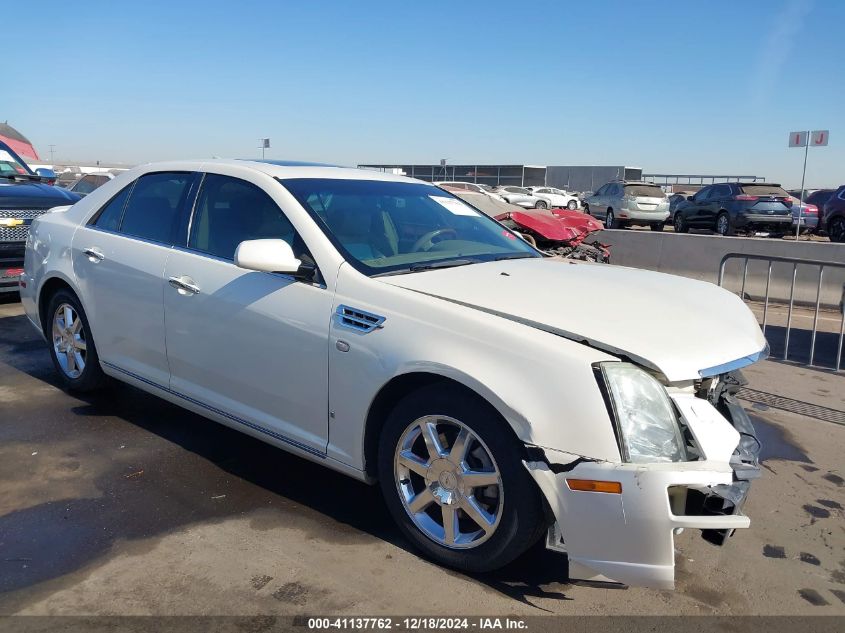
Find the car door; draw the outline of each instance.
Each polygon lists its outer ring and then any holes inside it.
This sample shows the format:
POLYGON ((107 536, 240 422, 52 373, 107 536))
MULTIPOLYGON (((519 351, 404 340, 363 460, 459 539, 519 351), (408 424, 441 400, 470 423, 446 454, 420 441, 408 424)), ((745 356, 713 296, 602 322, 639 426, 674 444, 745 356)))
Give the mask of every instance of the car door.
POLYGON ((595 193, 588 201, 590 214, 599 219, 603 220, 606 216, 607 205, 605 195, 610 185, 606 184, 601 187, 595 193))
POLYGON ((605 208, 605 218, 609 209, 613 209, 614 213, 617 218, 620 217, 621 199, 623 188, 621 184, 616 183, 612 183, 607 186, 605 195, 603 197, 603 204, 605 208))
POLYGON ((692 201, 682 207, 682 213, 690 226, 699 227, 703 225, 702 217, 704 213, 703 208, 706 203, 706 200, 712 191, 712 187, 704 187, 693 195, 692 201))
POLYGON ((188 172, 159 172, 144 175, 118 193, 97 212, 89 223, 75 231, 71 246, 74 271, 100 360, 114 369, 166 388, 170 379, 166 354, 164 316, 162 301, 165 267, 181 217, 196 184, 196 174, 188 172))
POLYGON ((722 201, 730 196, 730 187, 727 185, 714 185, 710 190, 708 196, 702 202, 699 214, 700 225, 706 227, 711 227, 715 226, 716 218, 720 210, 723 208, 722 201))
POLYGON ((205 174, 190 223, 186 248, 176 247, 166 266, 164 300, 167 352, 171 373, 170 389, 236 423, 312 453, 325 454, 328 434, 328 340, 333 297, 324 285, 295 279, 292 275, 252 271, 234 265, 234 251, 242 240, 277 237, 290 243, 299 259, 311 258, 283 211, 261 187, 245 180, 218 174, 205 174))

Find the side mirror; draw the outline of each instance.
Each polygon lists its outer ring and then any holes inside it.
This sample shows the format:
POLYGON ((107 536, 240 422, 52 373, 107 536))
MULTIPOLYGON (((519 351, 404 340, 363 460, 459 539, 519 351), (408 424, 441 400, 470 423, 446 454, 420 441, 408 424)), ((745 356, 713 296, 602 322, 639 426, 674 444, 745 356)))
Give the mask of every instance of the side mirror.
POLYGON ((301 261, 295 257, 291 247, 288 243, 280 239, 258 239, 244 241, 239 244, 235 252, 235 263, 238 267, 263 272, 273 272, 293 274, 299 270, 301 261))
POLYGON ((694 196, 688 196, 687 195, 686 200, 691 202, 694 201, 694 196))
POLYGON ((56 173, 52 169, 44 168, 37 168, 35 171, 37 175, 41 177, 42 179, 47 180, 49 184, 54 184, 57 178, 56 173))

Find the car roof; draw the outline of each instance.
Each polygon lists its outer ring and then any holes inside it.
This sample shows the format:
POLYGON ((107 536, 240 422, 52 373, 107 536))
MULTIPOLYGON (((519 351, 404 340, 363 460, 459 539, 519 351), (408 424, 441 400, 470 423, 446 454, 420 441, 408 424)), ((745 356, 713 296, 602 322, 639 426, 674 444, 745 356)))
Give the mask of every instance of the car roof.
POLYGON ((225 159, 216 158, 200 160, 181 160, 150 163, 138 166, 141 171, 148 172, 158 168, 169 171, 178 170, 203 171, 219 166, 246 168, 280 179, 309 178, 320 178, 354 180, 365 180, 430 184, 419 180, 390 173, 372 170, 296 161, 241 159, 225 159))

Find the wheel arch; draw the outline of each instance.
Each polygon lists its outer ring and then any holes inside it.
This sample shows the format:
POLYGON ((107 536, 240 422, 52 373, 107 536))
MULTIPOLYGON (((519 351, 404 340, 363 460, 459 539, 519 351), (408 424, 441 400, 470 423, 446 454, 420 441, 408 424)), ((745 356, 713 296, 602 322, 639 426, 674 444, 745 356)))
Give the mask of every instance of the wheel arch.
POLYGON ((46 311, 51 298, 55 293, 61 289, 65 289, 69 291, 79 300, 79 295, 69 280, 60 274, 56 274, 44 280, 40 287, 36 298, 37 312, 41 329, 45 336, 50 336, 46 329, 49 319, 47 319, 46 311))
POLYGON ((389 414, 402 398, 418 389, 439 383, 456 388, 489 407, 500 417, 512 435, 516 445, 524 448, 525 444, 508 418, 491 400, 477 390, 450 376, 426 371, 418 371, 396 375, 383 385, 371 402, 365 422, 363 442, 364 454, 364 470, 368 476, 375 480, 378 474, 378 447, 382 429, 389 414))

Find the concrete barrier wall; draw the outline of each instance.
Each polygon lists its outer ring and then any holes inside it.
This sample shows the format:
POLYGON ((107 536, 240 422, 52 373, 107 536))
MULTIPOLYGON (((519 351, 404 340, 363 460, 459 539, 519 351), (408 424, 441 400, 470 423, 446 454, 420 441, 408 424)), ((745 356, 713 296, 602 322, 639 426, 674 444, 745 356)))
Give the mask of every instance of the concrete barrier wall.
MULTIPOLYGON (((719 264, 727 253, 739 253, 813 260, 845 264, 845 244, 758 238, 726 237, 710 235, 663 233, 638 230, 604 230, 598 236, 599 241, 612 245, 611 263, 662 272, 718 283, 719 264)), ((845 268, 825 268, 821 293, 821 303, 824 307, 838 309, 842 301, 845 284, 845 268)), ((795 301, 802 304, 815 304, 819 270, 817 266, 799 265, 795 289, 795 301)), ((788 302, 792 277, 792 264, 774 263, 769 294, 775 302, 788 302)), ((760 261, 749 261, 745 293, 750 299, 762 299, 765 293, 768 263, 760 261)), ((743 260, 732 260, 726 267, 724 286, 736 292, 740 292, 743 266, 743 260)))

